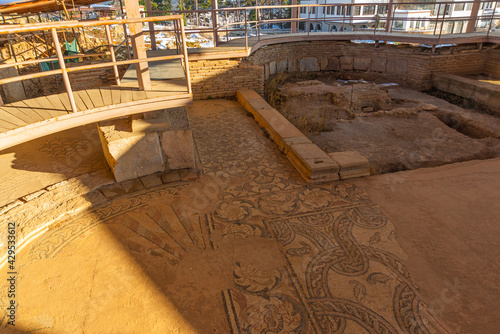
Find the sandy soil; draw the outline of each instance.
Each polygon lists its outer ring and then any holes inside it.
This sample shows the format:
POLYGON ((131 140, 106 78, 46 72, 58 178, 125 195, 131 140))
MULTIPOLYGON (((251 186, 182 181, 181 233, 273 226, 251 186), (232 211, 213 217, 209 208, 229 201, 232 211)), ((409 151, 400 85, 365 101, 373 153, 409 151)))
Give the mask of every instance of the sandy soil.
POLYGON ((483 333, 487 334, 500 332, 500 318, 498 317, 500 288, 498 281, 500 274, 499 218, 500 212, 500 159, 482 161, 472 161, 434 168, 402 172, 349 181, 367 190, 372 200, 380 206, 382 210, 396 226, 398 241, 409 257, 408 268, 420 287, 423 298, 434 315, 446 325, 451 333, 483 333))

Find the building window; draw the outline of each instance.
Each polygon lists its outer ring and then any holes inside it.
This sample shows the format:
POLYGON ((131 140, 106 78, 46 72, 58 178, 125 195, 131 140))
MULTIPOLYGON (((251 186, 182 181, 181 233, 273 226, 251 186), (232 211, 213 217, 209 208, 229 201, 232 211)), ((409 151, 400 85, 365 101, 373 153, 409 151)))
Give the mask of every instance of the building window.
POLYGON ((472 10, 472 8, 473 4, 471 3, 467 3, 466 6, 466 10, 468 11, 472 10))
POLYGON ((364 6, 363 13, 363 15, 374 15, 375 13, 376 6, 364 6))
POLYGON ((457 3, 456 5, 455 3, 454 10, 457 11, 463 11, 465 7, 465 4, 463 3, 457 3))
POLYGON ((386 5, 379 5, 378 8, 378 14, 387 14, 388 12, 388 6, 386 5))
POLYGON ((311 9, 311 13, 314 14, 316 14, 316 7, 312 7, 311 9))
POLYGON ((361 6, 355 6, 354 9, 354 16, 359 16, 361 13, 361 6))
POLYGON ((341 10, 343 10, 343 6, 338 6, 337 9, 337 15, 339 16, 343 15, 343 11, 341 10))
POLYGON ((346 11, 346 16, 350 16, 351 14, 351 6, 347 6, 346 11))

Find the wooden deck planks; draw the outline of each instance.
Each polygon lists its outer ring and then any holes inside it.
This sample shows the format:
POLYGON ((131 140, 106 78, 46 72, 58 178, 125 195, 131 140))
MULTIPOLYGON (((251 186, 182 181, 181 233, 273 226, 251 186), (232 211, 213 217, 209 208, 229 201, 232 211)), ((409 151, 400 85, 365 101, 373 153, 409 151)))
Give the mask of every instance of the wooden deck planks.
POLYGON ((112 102, 114 105, 119 104, 120 104, 121 98, 121 89, 118 87, 111 87, 110 89, 112 98, 112 102))
POLYGON ((66 111, 68 112, 72 112, 72 111, 68 95, 67 93, 62 93, 56 95, 59 99, 63 105, 66 111))
POLYGON ((146 98, 149 99, 161 97, 168 95, 167 93, 158 91, 146 91, 146 98))
POLYGON ((25 123, 33 123, 37 121, 23 113, 18 109, 9 105, 5 105, 1 107, 2 111, 3 111, 11 116, 19 119, 25 123))
POLYGON ((24 125, 28 124, 28 123, 9 113, 1 108, 0 109, 0 121, 2 121, 2 123, 7 122, 11 124, 15 125, 18 127, 24 126, 24 125))
POLYGON ((61 94, 57 94, 55 95, 47 95, 46 97, 49 101, 54 109, 67 114, 67 110, 61 101, 58 95, 60 95, 61 94))
POLYGON ((95 108, 93 103, 91 99, 87 93, 86 90, 83 90, 79 91, 73 92, 80 97, 81 101, 85 104, 86 108, 86 110, 94 109, 95 108))
POLYGON ((121 89, 120 93, 121 95, 121 99, 120 103, 125 103, 133 101, 133 95, 132 90, 128 89, 121 89))
POLYGON ((85 91, 87 92, 95 107, 96 108, 102 107, 105 106, 101 93, 99 89, 89 89, 85 91))
POLYGON ((41 108, 39 104, 33 99, 28 99, 30 100, 25 100, 21 101, 26 107, 31 109, 38 114, 44 119, 48 119, 52 118, 52 116, 50 112, 47 109, 41 108))
POLYGON ((21 112, 25 114, 28 117, 32 119, 36 122, 38 121, 42 121, 46 118, 44 118, 34 110, 32 108, 28 107, 21 101, 17 101, 9 104, 8 105, 16 108, 21 112))
POLYGON ((132 91, 132 95, 133 101, 138 101, 147 99, 147 95, 145 91, 132 91))
POLYGON ((86 105, 81 98, 79 94, 76 94, 76 92, 73 93, 76 106, 78 111, 83 111, 88 110, 87 106, 86 105))
MULTIPOLYGON (((61 106, 62 107, 57 108, 52 104, 50 96, 44 96, 36 98, 29 100, 31 105, 35 106, 38 105, 38 108, 43 109, 51 115, 51 119, 62 115, 66 115, 67 111, 63 108, 61 103, 61 106)), ((59 98, 55 97, 57 101, 60 104, 59 98)), ((54 100, 53 97, 52 100, 54 100)))
POLYGON ((113 104, 112 99, 112 94, 109 87, 102 87, 104 88, 100 88, 101 95, 103 99, 103 101, 106 106, 111 105, 113 104))

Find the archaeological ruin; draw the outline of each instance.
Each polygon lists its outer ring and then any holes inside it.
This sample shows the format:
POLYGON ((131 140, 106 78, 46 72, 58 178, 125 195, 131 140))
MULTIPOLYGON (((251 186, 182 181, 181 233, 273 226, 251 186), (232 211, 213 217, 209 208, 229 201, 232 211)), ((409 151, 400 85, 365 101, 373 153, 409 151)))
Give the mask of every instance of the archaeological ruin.
POLYGON ((499 303, 500 207, 500 5, 482 0, 329 2, 320 0, 248 2, 236 1, 167 1, 31 0, 19 2, 0 2, 0 265, 0 333, 307 333, 348 334, 375 333, 484 334, 500 333, 499 303))

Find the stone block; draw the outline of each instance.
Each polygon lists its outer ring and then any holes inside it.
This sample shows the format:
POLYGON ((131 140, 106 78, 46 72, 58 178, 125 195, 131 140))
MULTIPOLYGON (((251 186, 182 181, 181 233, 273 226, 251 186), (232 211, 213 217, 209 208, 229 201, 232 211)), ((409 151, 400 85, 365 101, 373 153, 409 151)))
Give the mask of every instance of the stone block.
POLYGON ((340 70, 340 61, 338 57, 329 57, 328 60, 326 70, 329 71, 336 71, 340 70))
POLYGON ((340 57, 340 69, 343 70, 353 70, 353 58, 351 57, 340 57))
POLYGON ((386 71, 386 67, 387 59, 385 58, 380 58, 376 57, 378 58, 373 58, 371 64, 371 70, 375 72, 380 72, 382 73, 386 71))
POLYGON ((392 59, 386 62, 386 70, 388 73, 395 74, 405 74, 407 71, 407 60, 405 59, 392 59))
POLYGON ((370 168, 368 159, 363 156, 355 151, 345 151, 341 152, 329 153, 330 158, 336 162, 340 167, 339 173, 340 179, 346 179, 365 176, 370 176, 370 168))
POLYGON ((144 189, 144 187, 140 179, 131 179, 133 180, 128 180, 120 183, 120 185, 127 194, 129 193, 133 193, 138 191, 144 189))
POLYGON ((123 131, 118 129, 118 122, 113 125, 98 126, 100 136, 103 149, 104 155, 114 175, 117 182, 120 182, 163 171, 165 168, 165 164, 161 150, 159 138, 157 132, 149 133, 140 133, 129 131, 123 131))
POLYGON ((320 67, 321 71, 327 70, 326 69, 328 65, 328 58, 326 57, 321 57, 320 60, 320 67))
POLYGON ((358 57, 354 58, 353 66, 354 70, 359 70, 366 71, 370 69, 371 63, 371 58, 363 57, 358 57))
POLYGON ((161 133, 161 147, 167 159, 167 165, 169 169, 194 168, 196 167, 194 149, 194 142, 191 129, 180 130, 166 131, 161 133))
POLYGON ((163 183, 172 183, 181 181, 179 173, 176 169, 175 171, 168 171, 163 173, 161 177, 163 183))
MULTIPOLYGON (((27 98, 25 92, 22 82, 18 81, 19 82, 15 82, 2 85, 2 89, 5 97, 4 103, 8 103, 23 100, 27 98)), ((16 77, 20 75, 15 67, 6 68, 0 69, 0 78, 2 79, 12 77, 16 77)))
POLYGON ((238 90, 236 95, 239 103, 246 109, 251 112, 262 109, 267 109, 272 107, 258 94, 258 93, 251 89, 243 88, 238 90))
POLYGON ((334 181, 339 179, 339 173, 340 166, 334 161, 323 151, 317 146, 311 143, 304 144, 299 144, 291 145, 287 157, 301 175, 307 182, 316 183, 321 182, 334 181))
POLYGON ((288 68, 288 60, 286 59, 282 59, 277 62, 277 67, 276 69, 277 73, 287 72, 288 68))
POLYGON ((195 170, 186 169, 182 169, 178 171, 179 173, 179 175, 182 181, 190 181, 198 179, 198 176, 195 170))
POLYGON ((288 72, 297 72, 298 70, 298 68, 297 59, 291 58, 293 59, 288 59, 288 72))
POLYGON ((275 74, 277 69, 277 65, 276 61, 271 61, 269 64, 269 71, 270 75, 274 75, 275 74))
POLYGON ((149 175, 140 178, 141 181, 145 188, 152 188, 156 186, 162 185, 162 183, 161 174, 157 173, 149 175))
POLYGON ((124 190, 121 184, 116 183, 114 184, 105 186, 100 189, 104 196, 108 198, 108 199, 112 199, 126 194, 127 193, 125 189, 124 190))
POLYGON ((305 57, 300 60, 300 65, 299 65, 301 73, 302 72, 311 72, 320 71, 320 65, 317 58, 315 57, 305 57))

